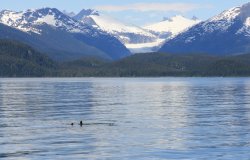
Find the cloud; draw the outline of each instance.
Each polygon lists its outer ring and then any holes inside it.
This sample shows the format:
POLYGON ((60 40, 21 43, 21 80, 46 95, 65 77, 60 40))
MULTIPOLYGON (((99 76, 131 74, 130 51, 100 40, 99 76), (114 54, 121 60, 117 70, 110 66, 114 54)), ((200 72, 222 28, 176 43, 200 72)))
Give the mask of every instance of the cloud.
POLYGON ((128 11, 128 10, 144 12, 149 11, 163 11, 168 12, 170 11, 185 12, 191 11, 197 9, 206 8, 210 8, 213 6, 209 5, 204 5, 192 3, 133 3, 135 4, 125 5, 110 5, 96 6, 95 8, 96 10, 105 11, 115 12, 122 11, 128 11))

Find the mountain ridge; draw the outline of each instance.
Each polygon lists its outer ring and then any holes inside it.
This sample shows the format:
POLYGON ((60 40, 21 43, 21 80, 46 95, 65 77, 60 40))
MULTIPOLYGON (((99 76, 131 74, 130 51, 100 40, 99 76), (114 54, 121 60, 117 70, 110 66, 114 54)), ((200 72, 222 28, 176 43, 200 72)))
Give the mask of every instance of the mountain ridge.
MULTIPOLYGON (((5 10, 0 12, 0 22, 6 25, 24 32, 34 37, 39 40, 48 45, 45 51, 51 54, 60 54, 61 52, 65 52, 64 56, 65 55, 69 58, 71 54, 73 58, 79 58, 82 56, 90 55, 103 56, 107 58, 116 59, 121 58, 130 54, 130 53, 127 49, 119 40, 107 33, 77 21, 70 17, 64 14, 56 8, 40 8, 42 9, 28 10, 19 12, 9 11, 5 10), (60 45, 61 47, 50 45, 47 41, 51 41, 49 43, 54 43, 60 45), (50 33, 51 35, 47 34, 50 33)), ((60 55, 54 55, 51 57, 60 57, 60 55)), ((42 47, 38 47, 39 50, 42 47)))
POLYGON ((196 53, 204 53, 218 55, 232 55, 248 53, 250 49, 250 36, 249 32, 250 28, 250 12, 247 10, 250 10, 250 3, 248 3, 239 7, 235 7, 225 11, 220 14, 198 24, 192 27, 188 30, 178 35, 174 38, 166 42, 159 51, 164 52, 171 52, 175 54, 196 53))
POLYGON ((181 32, 182 32, 191 27, 201 22, 198 18, 193 19, 195 18, 190 19, 185 17, 181 15, 176 15, 176 16, 169 18, 164 17, 162 21, 157 23, 155 23, 148 25, 144 26, 144 29, 146 29, 157 34, 161 37, 162 37, 167 34, 168 34, 167 37, 165 37, 166 40, 170 38, 172 38, 181 32))

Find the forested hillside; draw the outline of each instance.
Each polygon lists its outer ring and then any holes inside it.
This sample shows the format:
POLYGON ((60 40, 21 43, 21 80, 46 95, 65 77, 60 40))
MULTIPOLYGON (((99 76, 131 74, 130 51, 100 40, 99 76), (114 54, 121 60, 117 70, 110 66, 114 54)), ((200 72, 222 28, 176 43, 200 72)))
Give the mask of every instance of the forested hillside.
POLYGON ((57 68, 57 65, 51 60, 47 57, 28 46, 15 41, 4 40, 0 40, 0 76, 3 77, 21 77, 38 76, 36 77, 45 76, 53 76, 56 68, 57 68))
POLYGON ((227 56, 227 57, 198 54, 192 54, 178 55, 162 53, 158 53, 136 54, 117 61, 112 61, 95 57, 84 57, 75 61, 61 62, 61 63, 53 61, 49 58, 26 45, 16 41, 0 40, 0 76, 3 77, 91 77, 148 77, 171 76, 250 76, 250 54, 235 56, 227 56))

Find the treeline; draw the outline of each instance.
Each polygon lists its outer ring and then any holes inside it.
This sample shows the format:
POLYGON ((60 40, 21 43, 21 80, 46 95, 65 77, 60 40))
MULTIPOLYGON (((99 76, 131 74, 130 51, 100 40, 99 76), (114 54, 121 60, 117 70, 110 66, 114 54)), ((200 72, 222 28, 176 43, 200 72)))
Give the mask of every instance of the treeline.
POLYGON ((148 53, 144 54, 137 54, 123 59, 115 62, 99 61, 95 59, 94 61, 88 60, 86 63, 86 60, 80 60, 73 62, 61 64, 64 69, 60 72, 66 76, 75 76, 82 77, 86 76, 107 77, 147 77, 170 76, 199 76, 203 77, 208 76, 250 76, 250 55, 233 56, 227 57, 218 57, 200 54, 178 55, 174 55, 162 53, 148 53), (83 65, 85 64, 92 64, 90 65, 83 65))
POLYGON ((79 60, 68 62, 56 62, 26 45, 13 41, 0 40, 0 76, 3 77, 147 77, 170 76, 238 76, 250 76, 250 54, 226 57, 219 57, 200 54, 194 54, 178 55, 159 53, 136 54, 118 61, 110 61, 93 57, 86 57, 79 60))

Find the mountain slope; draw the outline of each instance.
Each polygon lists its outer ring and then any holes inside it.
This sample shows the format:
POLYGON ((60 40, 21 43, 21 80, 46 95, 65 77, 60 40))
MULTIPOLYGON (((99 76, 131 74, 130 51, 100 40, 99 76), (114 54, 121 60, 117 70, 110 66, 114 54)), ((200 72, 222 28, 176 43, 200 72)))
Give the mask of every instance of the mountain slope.
POLYGON ((180 34, 174 38, 166 42, 160 50, 162 52, 167 52, 183 54, 184 53, 205 53, 217 55, 229 55, 238 54, 249 53, 250 49, 250 11, 249 13, 250 7, 250 2, 240 7, 236 7, 228 10, 206 21, 200 23, 194 26, 185 32, 180 34))
POLYGON ((56 60, 63 60, 63 61, 67 60, 71 60, 81 58, 87 56, 109 57, 105 54, 105 53, 97 49, 77 40, 70 34, 59 30, 55 30, 49 26, 45 25, 43 25, 43 30, 47 31, 42 34, 27 33, 5 25, 0 23, 0 39, 7 39, 21 41, 35 48, 43 53, 45 53, 52 58, 56 60))
POLYGON ((9 11, 5 10, 0 13, 0 22, 4 24, 22 31, 28 33, 49 46, 44 45, 44 48, 56 57, 60 57, 62 55, 54 55, 59 54, 69 55, 73 58, 77 58, 90 55, 95 56, 108 57, 114 59, 120 58, 126 56, 130 54, 123 44, 120 43, 117 39, 110 35, 102 31, 89 26, 77 21, 54 8, 43 8, 41 9, 33 10, 29 10, 21 12, 17 12, 9 11), (79 35, 84 38, 79 39, 79 35), (106 48, 102 47, 106 45, 106 48))
POLYGON ((16 41, 2 40, 0 40, 0 75, 1 77, 26 76, 52 76, 57 68, 57 65, 51 60, 47 57, 36 51, 30 47, 24 44, 20 43, 16 41))
POLYGON ((134 25, 124 23, 118 20, 106 15, 101 14, 98 12, 94 10, 89 9, 87 10, 83 10, 78 14, 74 17, 75 19, 91 26, 99 29, 109 33, 111 34, 120 40, 127 48, 131 49, 130 45, 139 45, 147 43, 156 42, 158 37, 142 28, 141 28, 134 25))

